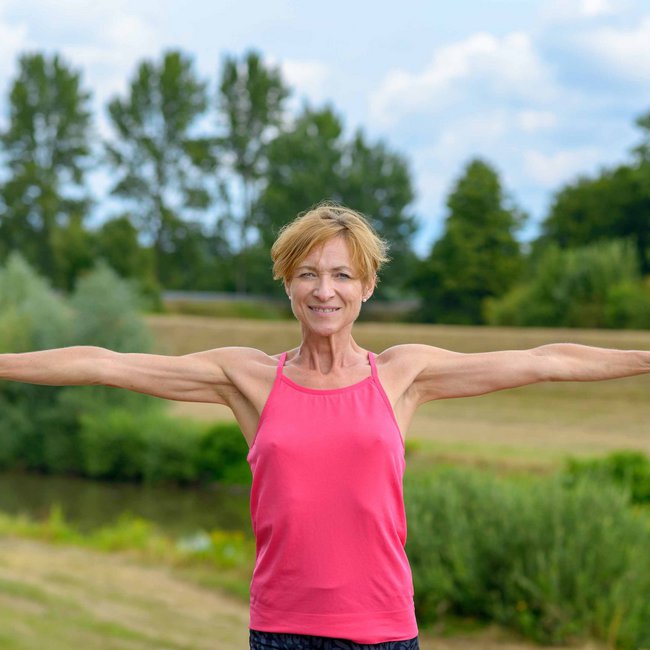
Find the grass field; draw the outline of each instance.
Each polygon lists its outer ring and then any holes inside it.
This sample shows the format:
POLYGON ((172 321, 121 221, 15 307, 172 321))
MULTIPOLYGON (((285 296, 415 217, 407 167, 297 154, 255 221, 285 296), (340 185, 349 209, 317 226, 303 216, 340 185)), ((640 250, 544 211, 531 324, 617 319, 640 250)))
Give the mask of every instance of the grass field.
MULTIPOLYGON (((422 452, 412 459, 412 466, 438 461, 459 462, 513 468, 545 470, 558 465, 569 455, 581 456, 598 455, 617 449, 638 449, 650 454, 650 377, 643 376, 595 383, 552 383, 520 388, 479 397, 428 403, 419 409, 407 434, 407 440, 416 441, 422 452)), ((355 326, 355 338, 359 344, 376 352, 399 343, 418 342, 462 352, 528 348, 551 342, 570 342, 627 349, 650 349, 650 332, 625 331, 529 329, 360 323, 355 326)), ((155 335, 157 351, 174 355, 228 345, 253 346, 272 354, 297 346, 300 341, 298 324, 294 322, 271 322, 229 319, 221 320, 187 316, 150 316, 147 320, 155 335)), ((177 413, 202 419, 232 419, 231 411, 223 406, 179 403, 172 406, 177 413)))

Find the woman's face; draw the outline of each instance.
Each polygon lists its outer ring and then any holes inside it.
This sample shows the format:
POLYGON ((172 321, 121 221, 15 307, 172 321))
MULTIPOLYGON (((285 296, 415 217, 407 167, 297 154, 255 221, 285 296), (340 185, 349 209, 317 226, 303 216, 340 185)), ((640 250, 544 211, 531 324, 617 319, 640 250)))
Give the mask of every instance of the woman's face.
POLYGON ((324 333, 330 333, 354 322, 358 317, 363 298, 369 297, 374 287, 368 287, 365 291, 358 273, 352 264, 352 260, 347 243, 343 237, 337 236, 314 249, 298 264, 289 283, 284 286, 291 300, 293 313, 299 321, 311 329, 324 333))

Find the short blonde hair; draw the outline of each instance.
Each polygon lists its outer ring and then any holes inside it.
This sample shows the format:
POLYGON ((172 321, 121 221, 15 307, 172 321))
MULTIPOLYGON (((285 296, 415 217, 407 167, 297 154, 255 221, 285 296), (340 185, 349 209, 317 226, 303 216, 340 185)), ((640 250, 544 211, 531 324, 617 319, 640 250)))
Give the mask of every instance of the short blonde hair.
POLYGON ((297 216, 294 220, 282 227, 271 249, 271 255, 273 262, 273 279, 289 282, 300 262, 315 248, 337 236, 342 236, 349 246, 353 264, 364 286, 368 286, 374 279, 379 282, 378 273, 381 265, 389 261, 388 253, 388 243, 381 239, 365 217, 359 212, 332 202, 322 202, 313 208, 297 216))

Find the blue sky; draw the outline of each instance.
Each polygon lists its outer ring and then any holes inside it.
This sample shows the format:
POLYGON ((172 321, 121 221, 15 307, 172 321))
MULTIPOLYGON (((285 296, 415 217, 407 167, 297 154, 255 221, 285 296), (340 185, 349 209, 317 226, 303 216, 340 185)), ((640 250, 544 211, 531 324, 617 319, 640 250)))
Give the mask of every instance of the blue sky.
MULTIPOLYGON (((507 191, 532 218, 523 236, 532 237, 557 187, 577 177, 629 159, 628 151, 640 139, 633 120, 650 109, 650 3, 643 0, 463 0, 453 2, 406 0, 400 3, 380 1, 198 0, 0 0, 0 91, 3 101, 16 68, 16 56, 22 51, 58 51, 83 72, 86 86, 93 91, 100 134, 108 132, 103 108, 108 98, 124 92, 139 60, 158 57, 165 48, 178 47, 194 56, 198 72, 214 87, 222 56, 255 48, 280 68, 295 92, 292 104, 294 111, 306 100, 316 107, 329 101, 341 114, 349 132, 361 126, 371 139, 382 139, 410 160, 418 197, 413 209, 421 225, 415 248, 423 254, 440 233, 445 214, 445 198, 467 160, 479 155, 497 167, 507 191)), ((0 107, 0 125, 6 124, 6 104, 0 107)), ((102 181, 93 183, 101 200, 102 181)))

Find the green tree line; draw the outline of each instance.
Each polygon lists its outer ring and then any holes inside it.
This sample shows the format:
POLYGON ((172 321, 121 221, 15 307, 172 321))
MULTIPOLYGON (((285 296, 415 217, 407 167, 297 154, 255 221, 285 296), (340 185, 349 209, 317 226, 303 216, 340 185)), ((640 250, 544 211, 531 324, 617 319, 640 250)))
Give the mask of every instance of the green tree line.
POLYGON ((57 55, 31 54, 21 55, 8 98, 8 126, 0 135, 4 179, 0 185, 0 263, 16 250, 57 288, 72 291, 76 282, 100 257, 123 276, 137 279, 144 289, 154 292, 160 288, 279 294, 281 289, 271 280, 269 248, 281 224, 323 198, 349 204, 370 215, 376 229, 393 243, 393 261, 403 273, 381 287, 386 294, 399 292, 403 278, 416 260, 410 244, 417 225, 409 207, 415 197, 407 161, 381 141, 372 143, 361 130, 346 136, 343 119, 332 106, 317 108, 305 105, 296 116, 289 113, 286 102, 292 93, 278 71, 254 51, 224 58, 214 88, 196 72, 191 56, 179 51, 166 51, 158 61, 145 60, 137 65, 124 96, 113 97, 106 106, 110 135, 99 137, 90 106, 91 96, 79 72, 57 55), (88 222, 98 206, 89 185, 89 172, 100 169, 110 178, 110 194, 121 209, 105 215, 101 227, 92 229, 88 222))
POLYGON ((136 65, 124 95, 111 98, 105 106, 109 133, 100 135, 81 73, 57 54, 27 53, 20 57, 7 99, 8 125, 0 133, 0 264, 15 250, 57 288, 68 292, 100 260, 153 296, 163 289, 239 292, 282 297, 281 289, 271 276, 269 249, 280 227, 299 212, 324 199, 345 203, 367 214, 376 230, 391 243, 391 262, 375 295, 379 300, 419 297, 421 306, 412 318, 424 322, 601 327, 650 327, 650 112, 636 121, 643 135, 629 162, 571 182, 556 192, 536 240, 523 245, 519 236, 527 218, 489 161, 477 158, 467 162, 449 193, 443 233, 421 260, 412 248, 419 225, 412 207, 415 196, 409 161, 383 141, 371 141, 361 128, 348 134, 341 114, 331 105, 288 110, 292 92, 279 71, 254 50, 224 57, 212 84, 197 73, 191 55, 172 49, 136 65), (100 170, 108 180, 111 200, 99 203, 90 186, 90 175, 100 170))

